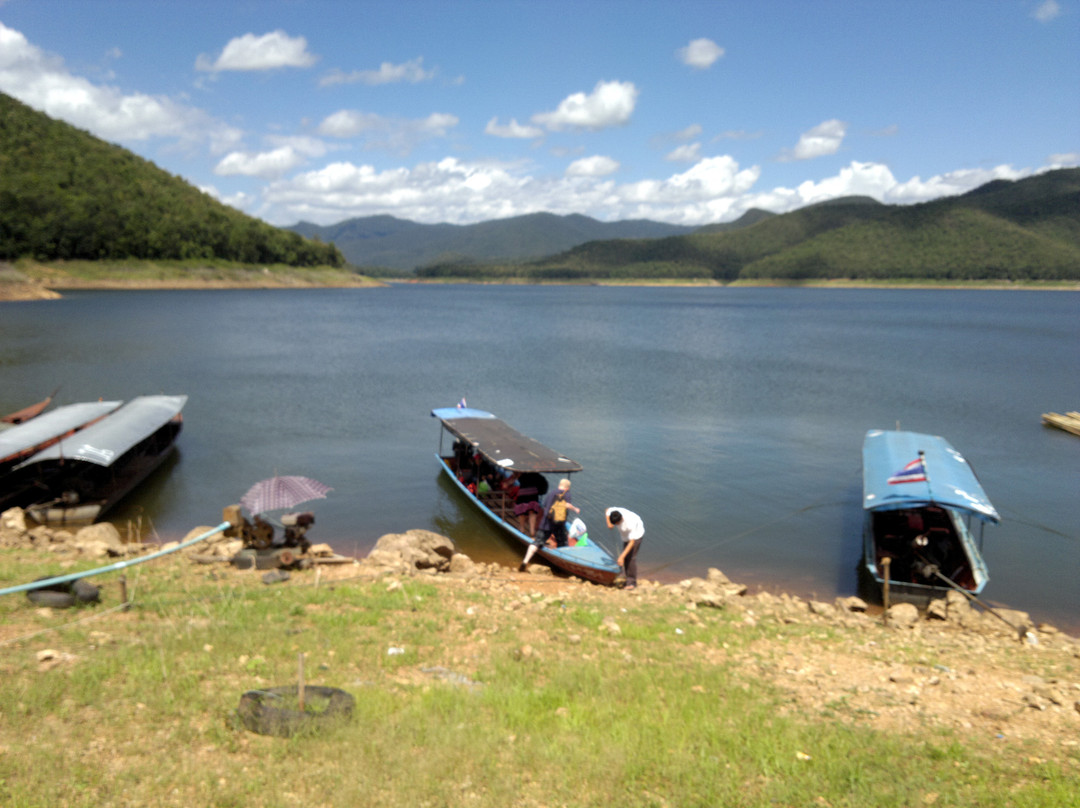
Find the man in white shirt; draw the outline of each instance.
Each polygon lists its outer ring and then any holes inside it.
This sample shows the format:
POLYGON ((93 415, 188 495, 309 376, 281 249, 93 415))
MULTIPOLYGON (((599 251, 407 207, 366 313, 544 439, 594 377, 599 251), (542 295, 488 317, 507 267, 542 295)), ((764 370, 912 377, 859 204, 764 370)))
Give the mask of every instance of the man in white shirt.
POLYGON ((622 551, 617 559, 619 564, 623 568, 626 578, 625 589, 632 590, 636 588, 637 578, 637 570, 636 557, 645 531, 643 521, 637 514, 622 507, 609 507, 605 512, 607 527, 617 529, 624 544, 622 551))

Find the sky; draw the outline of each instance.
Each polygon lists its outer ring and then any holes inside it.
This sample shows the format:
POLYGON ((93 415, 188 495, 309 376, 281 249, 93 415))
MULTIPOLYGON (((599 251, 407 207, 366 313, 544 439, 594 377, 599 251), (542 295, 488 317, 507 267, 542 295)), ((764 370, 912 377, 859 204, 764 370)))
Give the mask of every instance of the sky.
POLYGON ((780 213, 836 197, 866 194, 888 204, 909 204, 961 193, 997 178, 1017 179, 1054 168, 1080 166, 1080 0, 503 0, 0 0, 0 90, 49 115, 132 151, 226 203, 279 227, 306 221, 327 226, 351 218, 386 214, 418 222, 466 224, 532 213, 583 214, 604 221, 646 219, 693 226, 734 220, 753 207, 780 213))

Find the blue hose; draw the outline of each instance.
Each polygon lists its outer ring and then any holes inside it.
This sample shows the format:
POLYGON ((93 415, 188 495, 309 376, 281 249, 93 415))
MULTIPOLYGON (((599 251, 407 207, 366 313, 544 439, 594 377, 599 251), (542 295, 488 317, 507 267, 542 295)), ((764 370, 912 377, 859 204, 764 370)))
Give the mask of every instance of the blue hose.
POLYGON ((164 549, 136 559, 122 561, 103 567, 81 572, 36 581, 11 587, 0 589, 0 595, 4 595, 51 586, 126 568, 141 563, 178 551, 208 538, 229 528, 231 524, 226 521, 214 528, 196 537, 181 543, 175 547, 164 549))

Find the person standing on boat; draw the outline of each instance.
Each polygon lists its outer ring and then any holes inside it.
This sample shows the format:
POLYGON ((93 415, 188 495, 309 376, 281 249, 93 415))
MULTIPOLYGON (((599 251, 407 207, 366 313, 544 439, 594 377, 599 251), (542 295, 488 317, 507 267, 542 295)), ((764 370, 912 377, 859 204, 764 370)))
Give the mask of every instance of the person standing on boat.
POLYGON ((609 507, 605 512, 607 527, 617 529, 623 542, 623 548, 617 560, 620 567, 624 570, 626 578, 624 589, 632 590, 636 588, 637 580, 637 556, 645 531, 644 524, 640 516, 633 512, 621 507, 609 507))
POLYGON ((547 538, 550 548, 552 539, 555 547, 565 547, 567 543, 567 527, 566 523, 568 511, 572 510, 580 515, 580 509, 572 504, 570 493, 571 481, 563 477, 559 483, 556 490, 547 496, 544 505, 544 518, 540 528, 540 535, 547 538))

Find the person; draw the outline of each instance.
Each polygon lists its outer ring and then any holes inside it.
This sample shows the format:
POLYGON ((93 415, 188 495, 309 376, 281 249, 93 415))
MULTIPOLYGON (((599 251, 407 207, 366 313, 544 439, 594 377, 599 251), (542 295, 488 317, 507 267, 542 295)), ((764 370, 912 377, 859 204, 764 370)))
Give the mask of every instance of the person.
POLYGON ((623 542, 623 548, 617 560, 619 565, 624 571, 626 578, 625 589, 632 590, 636 588, 637 582, 637 557, 645 531, 644 525, 641 517, 625 508, 619 507, 609 507, 605 512, 607 527, 617 529, 623 542))
POLYGON ((559 482, 556 490, 551 492, 545 499, 543 512, 544 516, 538 533, 534 536, 534 540, 527 549, 525 557, 519 566, 519 571, 525 571, 531 559, 541 544, 546 542, 551 549, 567 546, 566 516, 570 509, 580 514, 580 509, 573 505, 570 499, 570 480, 565 478, 559 482))
POLYGON ((571 483, 569 479, 563 478, 558 484, 557 489, 548 495, 544 504, 544 519, 540 527, 540 534, 548 538, 548 546, 561 547, 567 546, 567 528, 566 521, 569 509, 580 515, 580 509, 572 504, 570 492, 571 483))
POLYGON ((534 472, 524 472, 518 479, 519 487, 518 494, 514 507, 514 512, 519 521, 521 531, 528 534, 530 538, 534 538, 536 534, 539 520, 543 512, 539 501, 540 496, 547 493, 548 482, 541 474, 534 472))

